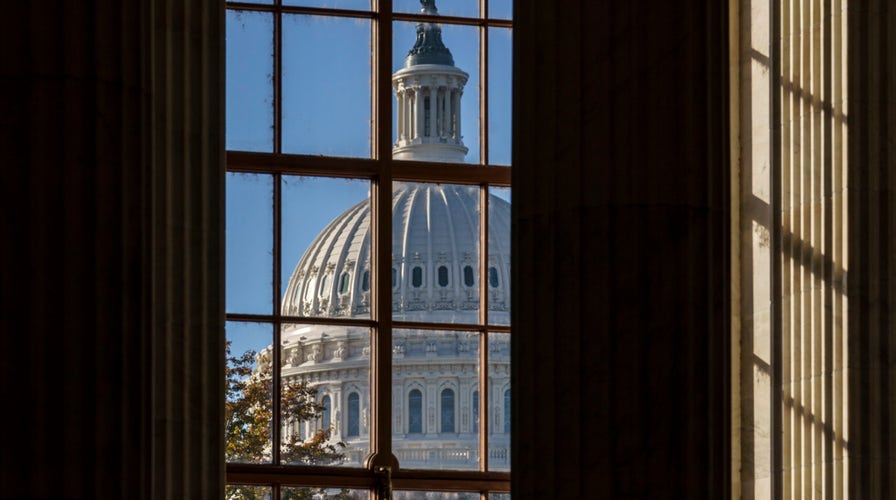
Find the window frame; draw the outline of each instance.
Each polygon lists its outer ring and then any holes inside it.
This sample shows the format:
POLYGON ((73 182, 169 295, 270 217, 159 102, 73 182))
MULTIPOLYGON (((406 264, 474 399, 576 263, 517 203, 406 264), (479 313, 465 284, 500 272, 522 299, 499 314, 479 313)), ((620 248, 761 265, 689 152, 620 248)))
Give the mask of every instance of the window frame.
MULTIPOLYGON (((390 466, 393 489, 478 491, 484 500, 490 494, 510 491, 510 472, 488 469, 488 351, 489 333, 510 333, 510 326, 488 324, 488 278, 488 241, 489 187, 511 187, 511 166, 488 164, 488 145, 488 44, 490 28, 513 28, 512 20, 487 18, 488 0, 479 0, 480 17, 433 16, 417 13, 393 12, 390 0, 372 0, 370 11, 282 5, 282 0, 271 0, 270 4, 226 2, 227 10, 270 12, 273 17, 273 152, 226 151, 226 171, 272 175, 274 212, 272 299, 272 314, 226 313, 226 320, 272 324, 274 345, 279 345, 283 324, 325 324, 369 327, 371 331, 369 422, 366 426, 371 451, 362 468, 307 465, 279 465, 279 445, 272 446, 272 464, 225 464, 227 484, 273 484, 275 492, 281 486, 301 486, 369 488, 377 498, 380 478, 374 471, 381 466, 390 466), (372 244, 369 268, 371 319, 290 316, 281 314, 281 183, 284 175, 365 179, 370 181, 371 237, 372 244), (371 158, 348 158, 282 153, 282 46, 283 14, 323 15, 370 20, 372 69, 371 82, 371 158), (428 323, 392 320, 391 299, 394 290, 401 287, 402 272, 394 284, 390 278, 395 269, 391 259, 391 194, 394 182, 448 183, 478 186, 480 195, 479 280, 472 286, 479 291, 479 322, 474 324, 428 323), (476 331, 479 335, 479 471, 400 469, 392 452, 392 330, 396 328, 448 331, 476 331), (479 163, 449 164, 393 159, 392 28, 395 21, 437 23, 477 27, 479 32, 479 163)), ((274 369, 272 443, 280 443, 280 373, 274 369)), ((281 349, 273 349, 273 367, 281 366, 281 349)), ((457 394, 454 390, 454 425, 457 433, 457 394)), ((476 98, 475 94, 467 92, 467 98, 476 98)))

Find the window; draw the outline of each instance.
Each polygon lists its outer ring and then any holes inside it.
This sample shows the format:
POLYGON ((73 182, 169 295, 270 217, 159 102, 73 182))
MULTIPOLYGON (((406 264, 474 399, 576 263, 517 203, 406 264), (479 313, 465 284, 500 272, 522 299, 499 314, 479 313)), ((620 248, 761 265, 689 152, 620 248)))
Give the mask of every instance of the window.
POLYGON ((472 432, 476 433, 479 429, 479 391, 473 391, 471 398, 471 405, 472 409, 471 414, 472 428, 472 432))
POLYGON ((327 487, 373 488, 378 479, 363 463, 369 455, 375 463, 399 462, 392 475, 393 488, 461 491, 478 497, 509 489, 509 471, 491 450, 509 446, 478 430, 500 413, 494 403, 469 406, 463 395, 484 394, 485 385, 504 387, 509 378, 509 356, 488 354, 489 365, 481 366, 480 351, 510 342, 509 304, 496 299, 510 294, 488 294, 487 262, 509 263, 509 232, 510 190, 510 11, 501 0, 475 2, 398 0, 377 2, 358 0, 290 2, 228 2, 227 6, 227 337, 230 353, 228 403, 236 432, 254 436, 253 446, 242 455, 228 455, 227 482, 260 484, 276 499, 311 480, 313 466, 342 466, 327 468, 327 487), (373 393, 393 403, 385 412, 373 412, 373 393), (459 373, 431 369, 449 358, 459 373), (452 269, 462 269, 462 287, 453 290, 452 269), (451 476, 425 473, 432 468, 454 471, 451 476), (284 422, 305 430, 304 434, 285 431, 284 422), (240 467, 248 461, 260 468, 240 467))
POLYGON ((447 287, 449 283, 449 272, 447 266, 441 265, 438 269, 438 285, 441 287, 447 287))
POLYGON ((510 388, 504 391, 503 405, 504 404, 503 412, 504 418, 503 426, 504 428, 504 432, 509 434, 511 431, 511 411, 510 388))
POLYGON ((499 285, 499 278, 497 268, 491 265, 488 270, 489 285, 493 288, 497 288, 499 285))
POLYGON ((324 429, 328 429, 331 424, 331 399, 329 395, 325 395, 321 401, 322 411, 321 424, 324 429))
POLYGON ((360 435, 360 399, 358 393, 354 392, 348 395, 346 407, 347 418, 346 425, 346 437, 355 437, 360 435))
POLYGON ((418 288, 422 287, 423 283, 423 268, 419 266, 415 266, 412 271, 412 285, 414 288, 418 288))
POLYGON ((466 265, 464 268, 464 282, 465 286, 470 287, 474 286, 475 283, 474 278, 474 272, 472 266, 466 265))
POLYGON ((445 433, 451 433, 455 432, 454 417, 454 391, 450 389, 444 389, 441 394, 441 423, 440 432, 445 433))
POLYGON ((416 389, 412 389, 408 395, 408 433, 422 433, 422 393, 416 389))

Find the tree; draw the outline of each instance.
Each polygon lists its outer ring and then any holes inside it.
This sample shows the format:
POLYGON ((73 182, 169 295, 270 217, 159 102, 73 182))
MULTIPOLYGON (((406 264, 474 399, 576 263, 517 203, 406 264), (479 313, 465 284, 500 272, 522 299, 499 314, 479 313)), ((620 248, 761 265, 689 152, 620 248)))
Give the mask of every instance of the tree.
MULTIPOLYGON (((271 459, 271 425, 273 413, 273 386, 270 371, 270 360, 266 352, 257 358, 255 351, 250 350, 238 356, 232 356, 229 340, 226 345, 225 455, 227 462, 250 463, 269 463, 271 459), (255 365, 256 359, 260 360, 259 366, 255 365)), ((340 450, 346 446, 343 442, 331 443, 333 427, 319 429, 307 439, 302 439, 297 433, 291 433, 283 437, 280 451, 281 463, 288 464, 333 465, 342 463, 345 459, 340 450)), ((303 380, 294 379, 281 381, 281 413, 283 422, 303 422, 316 420, 322 416, 324 408, 317 400, 317 390, 303 380)), ((352 498, 345 490, 333 494, 318 488, 284 488, 281 498, 292 500, 319 498, 335 499, 352 498)), ((263 500, 267 494, 266 488, 250 486, 228 486, 225 497, 234 500, 263 500)))

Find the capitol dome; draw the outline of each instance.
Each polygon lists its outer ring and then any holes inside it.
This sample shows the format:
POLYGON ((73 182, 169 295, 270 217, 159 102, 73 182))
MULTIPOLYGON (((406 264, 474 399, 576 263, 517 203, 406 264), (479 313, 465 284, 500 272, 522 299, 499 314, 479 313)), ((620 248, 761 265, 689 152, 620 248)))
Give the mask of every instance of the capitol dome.
MULTIPOLYGON (((393 191, 392 249, 393 320, 461 323, 477 323, 479 298, 479 188, 475 186, 420 184, 403 183, 393 191)), ((289 280, 282 304, 282 314, 292 316, 369 317, 371 288, 370 269, 370 203, 365 199, 340 215, 327 226, 305 252, 289 280)), ((488 301, 492 323, 505 324, 509 323, 510 203, 491 194, 489 201, 488 301)))
MULTIPOLYGON (((480 436, 487 432, 489 470, 509 469, 510 397, 510 334, 489 332, 486 380, 480 380, 480 326, 467 331, 396 328, 392 330, 392 450, 401 467, 473 470, 480 468, 480 436), (480 415, 487 415, 487 424, 480 430, 480 415)), ((429 324, 480 324, 480 186, 398 183, 392 193, 392 261, 391 272, 393 320, 429 324)), ((329 428, 331 441, 345 443, 343 465, 361 465, 370 448, 370 328, 344 324, 284 324, 281 333, 281 376, 284 381, 299 380, 309 384, 323 410, 319 419, 283 419, 282 436, 303 440, 321 430, 329 428)), ((460 128, 461 98, 468 74, 453 66, 453 58, 442 42, 438 24, 422 22, 417 23, 417 40, 403 67, 392 76, 397 103, 397 132, 393 158, 462 163, 466 152, 460 128)), ((371 271, 371 213, 369 200, 362 200, 329 223, 309 246, 295 268, 283 296, 281 311, 284 316, 370 319, 372 286, 371 271)), ((510 203, 492 194, 488 198, 488 254, 485 259, 489 324, 509 325, 510 283, 510 203)), ((258 354, 258 366, 265 371, 273 359, 272 346, 258 354)), ((433 0, 422 2, 422 13, 437 14, 433 0)))

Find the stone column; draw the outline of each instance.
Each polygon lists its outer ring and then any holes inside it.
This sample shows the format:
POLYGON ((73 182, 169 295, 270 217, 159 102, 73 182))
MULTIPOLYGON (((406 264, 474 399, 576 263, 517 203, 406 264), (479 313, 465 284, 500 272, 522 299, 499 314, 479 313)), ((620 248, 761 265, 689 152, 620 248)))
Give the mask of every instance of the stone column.
POLYGON ((419 85, 415 87, 415 138, 423 138, 425 129, 424 124, 424 102, 423 87, 419 85))
POLYGON ((437 99, 437 87, 431 86, 429 89, 430 111, 429 121, 430 127, 430 138, 435 138, 437 135, 437 107, 436 103, 437 99))

